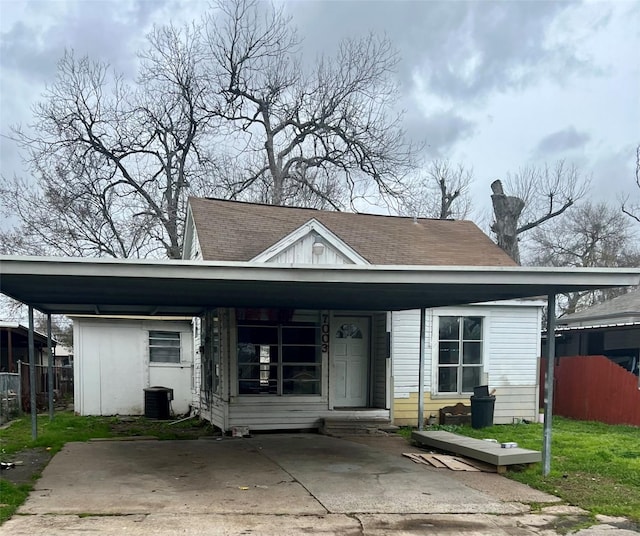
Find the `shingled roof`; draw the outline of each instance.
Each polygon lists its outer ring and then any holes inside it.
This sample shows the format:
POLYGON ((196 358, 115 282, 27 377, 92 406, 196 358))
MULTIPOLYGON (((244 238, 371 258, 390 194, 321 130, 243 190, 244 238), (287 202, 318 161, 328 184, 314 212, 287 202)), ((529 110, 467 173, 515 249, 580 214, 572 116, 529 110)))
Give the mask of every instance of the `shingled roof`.
POLYGON ((566 315, 558 319, 558 324, 568 324, 594 320, 611 319, 612 322, 617 318, 640 317, 640 289, 636 289, 617 297, 595 305, 578 312, 566 315))
POLYGON ((312 219, 319 221, 371 264, 390 265, 490 266, 514 266, 515 262, 472 222, 377 215, 357 213, 337 212, 192 197, 189 201, 201 249, 203 260, 220 261, 248 261, 312 219))

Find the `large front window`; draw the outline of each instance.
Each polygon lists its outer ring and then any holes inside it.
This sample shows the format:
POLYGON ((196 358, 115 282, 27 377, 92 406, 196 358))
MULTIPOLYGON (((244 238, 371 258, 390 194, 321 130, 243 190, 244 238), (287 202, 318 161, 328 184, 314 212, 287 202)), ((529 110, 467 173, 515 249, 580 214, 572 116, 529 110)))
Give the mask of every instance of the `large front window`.
POLYGON ((450 393, 454 394, 471 393, 474 387, 480 385, 483 361, 483 343, 482 336, 483 321, 482 317, 440 316, 438 330, 438 393, 450 393))
POLYGON ((309 315, 305 315, 305 322, 285 319, 271 320, 252 320, 245 315, 239 314, 237 324, 238 388, 238 394, 308 395, 321 395, 321 371, 320 328, 317 316, 309 320, 309 315))

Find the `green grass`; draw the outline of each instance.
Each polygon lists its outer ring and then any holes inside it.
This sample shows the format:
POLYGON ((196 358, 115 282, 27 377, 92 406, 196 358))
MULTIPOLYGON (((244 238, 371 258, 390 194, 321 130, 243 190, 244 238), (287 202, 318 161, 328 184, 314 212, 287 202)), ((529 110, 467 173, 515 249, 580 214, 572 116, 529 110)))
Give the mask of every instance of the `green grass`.
MULTIPOLYGON (((626 517, 640 523, 640 428, 631 426, 610 425, 594 422, 575 421, 554 416, 551 449, 552 458, 550 475, 542 477, 542 465, 538 464, 518 471, 508 471, 508 477, 558 496, 568 503, 584 508, 594 514, 602 514, 626 517)), ((469 427, 448 427, 450 431, 471 437, 496 439, 500 442, 515 441, 520 447, 538 450, 542 449, 543 424, 515 424, 511 425, 498 425, 478 430, 469 427)))
POLYGON ((25 501, 32 488, 32 484, 25 484, 17 485, 9 482, 3 479, 0 479, 0 524, 1 524, 12 516, 20 505, 25 501))
POLYGON ((86 441, 91 438, 97 438, 114 437, 108 421, 113 418, 93 417, 79 417, 70 412, 56 413, 54 420, 50 421, 48 416, 38 416, 37 439, 32 441, 30 416, 25 416, 13 422, 11 426, 0 431, 0 453, 11 454, 25 448, 40 447, 50 448, 52 454, 58 452, 66 442, 75 441, 86 441))

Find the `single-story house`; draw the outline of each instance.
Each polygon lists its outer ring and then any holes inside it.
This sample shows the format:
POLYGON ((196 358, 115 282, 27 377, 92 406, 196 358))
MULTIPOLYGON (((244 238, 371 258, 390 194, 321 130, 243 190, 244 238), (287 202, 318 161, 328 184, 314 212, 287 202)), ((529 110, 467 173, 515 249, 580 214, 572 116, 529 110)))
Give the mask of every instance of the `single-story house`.
POLYGON ((172 389, 170 408, 176 416, 189 412, 193 397, 192 371, 194 350, 191 317, 105 316, 74 316, 74 410, 81 415, 141 415, 145 413, 145 388, 160 386, 172 389))
MULTIPOLYGON (((359 406, 344 405, 361 401, 357 377, 366 382, 364 410, 390 415, 393 381, 381 368, 391 368, 388 315, 412 309, 446 307, 547 295, 552 300, 560 293, 640 284, 639 270, 604 268, 581 269, 522 267, 496 262, 503 254, 471 223, 389 218, 395 222, 373 242, 365 237, 358 242, 357 235, 384 216, 347 215, 358 219, 349 236, 333 233, 370 264, 295 264, 243 261, 107 259, 0 256, 0 292, 46 314, 87 315, 184 316, 201 318, 198 372, 203 415, 227 428, 234 422, 255 423, 264 427, 316 423, 328 414, 358 414, 359 406), (368 375, 357 376, 362 354, 368 359, 368 375), (385 254, 402 260, 403 264, 383 264, 385 254), (431 264, 415 264, 427 255, 431 264)), ((477 323, 463 326, 462 338, 441 338, 442 364, 458 367, 452 387, 465 379, 474 384, 483 372, 477 362, 477 323), (462 345, 463 365, 454 361, 462 345), (464 343, 470 343, 468 358, 464 363, 464 343), (465 372, 465 366, 478 369, 465 372)), ((255 210, 243 215, 246 234, 260 237, 251 259, 268 249, 277 255, 277 244, 269 240, 269 218, 255 210)), ((239 224, 222 217, 213 229, 191 224, 191 246, 195 251, 216 242, 204 237, 209 231, 223 236, 239 224)), ((312 231, 322 230, 312 242, 312 255, 321 256, 332 246, 333 237, 314 222, 312 231)), ((303 220, 296 209, 287 209, 291 233, 309 221, 308 213, 303 220)), ((318 213, 314 220, 329 229, 328 213, 318 213)), ((235 247, 246 255, 247 235, 235 247)), ((443 371, 443 380, 454 378, 452 371, 443 371)), ((205 250, 200 259, 209 258, 205 250)))
MULTIPOLYGON (((387 418, 397 424, 417 424, 420 311, 363 310, 352 307, 348 295, 338 308, 322 309, 222 307, 209 309, 200 323, 203 353, 196 353, 194 367, 195 405, 204 417, 225 430, 243 425, 252 429, 315 428, 328 418, 387 418)), ((471 222, 345 213, 196 198, 190 198, 184 246, 185 260, 234 261, 287 265, 441 265, 514 266, 514 262, 471 222)), ((515 300, 429 309, 426 316, 425 410, 436 414, 441 407, 468 401, 476 385, 487 384, 498 392, 494 422, 509 423, 515 418, 535 419, 538 412, 538 361, 540 350, 541 301, 515 300)))
POLYGON ((580 356, 603 355, 638 376, 640 369, 640 290, 636 289, 623 295, 574 313, 559 318, 556 330, 556 356, 580 356))
MULTIPOLYGON (((0 372, 18 372, 17 365, 19 361, 29 363, 28 346, 28 327, 16 322, 12 322, 0 321, 0 372)), ((47 340, 47 336, 34 330, 33 338, 34 336, 35 362, 38 365, 47 365, 48 361, 47 340)), ((56 341, 52 339, 52 345, 55 349, 56 341)))

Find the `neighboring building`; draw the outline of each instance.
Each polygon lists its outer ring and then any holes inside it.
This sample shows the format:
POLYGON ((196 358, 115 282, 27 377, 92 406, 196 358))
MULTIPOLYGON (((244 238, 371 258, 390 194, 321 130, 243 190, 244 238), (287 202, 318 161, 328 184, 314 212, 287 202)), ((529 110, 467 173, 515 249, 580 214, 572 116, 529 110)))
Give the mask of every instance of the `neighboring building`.
MULTIPOLYGON (((194 404, 203 417, 224 430, 244 426, 255 429, 318 428, 327 417, 392 419, 399 424, 417 424, 419 313, 350 310, 350 294, 359 292, 356 284, 344 296, 344 306, 336 310, 247 308, 241 303, 213 304, 195 324, 201 342, 194 361, 194 404)), ((421 219, 324 211, 195 198, 190 199, 185 232, 184 259, 210 261, 245 261, 258 263, 346 265, 513 266, 513 261, 471 222, 421 219)), ((535 419, 538 410, 537 371, 540 348, 540 301, 509 301, 428 310, 426 319, 425 416, 460 400, 467 403, 475 385, 486 384, 497 391, 495 423, 512 422, 514 418, 535 419)))
POLYGON ((145 411, 144 388, 157 386, 173 389, 172 412, 177 415, 188 413, 193 399, 192 386, 192 371, 194 350, 191 318, 75 316, 74 323, 74 410, 81 415, 143 415, 145 411))
POLYGON ((572 314, 558 318, 556 333, 556 356, 580 356, 603 355, 638 376, 640 367, 640 290, 634 290, 623 295, 572 314))
MULTIPOLYGON (((18 372, 18 361, 29 363, 28 337, 28 328, 20 323, 0 321, 0 372, 10 372, 14 373, 18 372)), ((47 336, 38 332, 34 331, 34 339, 35 363, 39 365, 47 365, 47 336)), ((55 347, 56 343, 54 339, 51 344, 55 347)))

